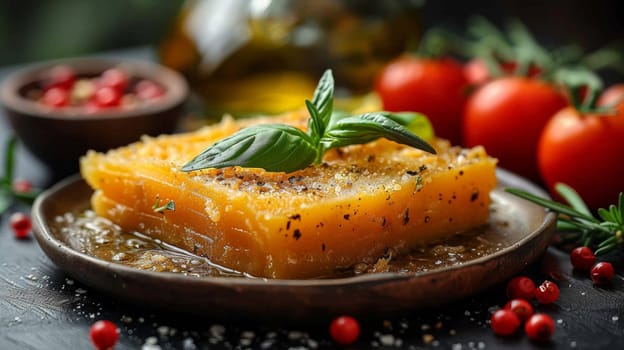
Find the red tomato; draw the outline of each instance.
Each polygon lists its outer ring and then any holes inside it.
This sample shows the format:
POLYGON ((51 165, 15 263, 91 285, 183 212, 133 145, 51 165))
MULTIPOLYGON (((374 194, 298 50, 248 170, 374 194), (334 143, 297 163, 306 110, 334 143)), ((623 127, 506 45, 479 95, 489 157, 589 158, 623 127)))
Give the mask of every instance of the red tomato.
POLYGON ((567 105, 566 99, 553 87, 539 80, 520 77, 507 77, 492 81, 484 85, 473 93, 467 102, 463 121, 464 141, 467 146, 483 145, 490 154, 498 158, 501 166, 535 181, 539 181, 539 175, 536 158, 537 145, 543 127, 556 112, 567 105))
POLYGON ((430 120, 433 125, 436 135, 448 139, 454 144, 461 144, 461 116, 465 101, 465 91, 467 84, 461 65, 452 59, 427 59, 408 56, 403 56, 391 62, 382 69, 375 82, 375 89, 382 101, 384 109, 390 111, 413 111, 425 114, 430 120))
POLYGON ((624 110, 624 83, 619 83, 621 84, 616 84, 611 86, 604 91, 599 98, 597 102, 597 106, 601 107, 612 106, 618 106, 619 108, 624 110))
MULTIPOLYGON (((474 58, 466 63, 464 67, 464 74, 469 84, 475 86, 480 85, 492 80, 492 76, 487 65, 482 59, 474 58)), ((504 62, 499 63, 502 75, 513 75, 517 67, 517 63, 513 62, 504 62)), ((535 65, 531 65, 527 77, 536 77, 541 74, 542 70, 535 65)))
POLYGON ((541 136, 538 149, 538 160, 541 173, 546 184, 554 195, 553 187, 558 181, 573 187, 588 205, 595 209, 601 207, 606 208, 611 204, 616 204, 618 192, 624 192, 624 124, 624 108, 621 108, 617 115, 609 115, 583 114, 574 108, 570 107, 559 111, 545 127, 541 136))

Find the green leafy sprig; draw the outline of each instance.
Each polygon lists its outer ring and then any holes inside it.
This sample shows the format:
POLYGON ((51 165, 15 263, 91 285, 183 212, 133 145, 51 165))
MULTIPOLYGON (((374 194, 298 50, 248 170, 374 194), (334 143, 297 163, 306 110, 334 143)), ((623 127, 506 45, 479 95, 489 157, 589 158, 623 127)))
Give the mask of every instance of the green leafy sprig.
POLYGON ((359 114, 353 116, 343 112, 334 112, 333 107, 334 81, 331 70, 327 70, 321 78, 311 101, 306 100, 305 105, 310 115, 307 132, 286 124, 273 124, 257 125, 246 128, 213 144, 181 168, 185 172, 209 168, 220 168, 234 166, 260 168, 273 172, 291 172, 305 168, 310 165, 321 163, 323 156, 329 149, 351 145, 368 143, 381 137, 435 154, 435 149, 422 138, 432 135, 432 128, 426 117, 417 113, 400 113, 396 114, 385 112, 359 114))
POLYGON ((564 204, 540 197, 519 189, 506 189, 506 191, 558 213, 557 229, 566 235, 566 239, 581 245, 595 248, 595 254, 598 255, 606 253, 617 248, 621 248, 623 244, 624 220, 624 193, 619 194, 617 205, 610 205, 608 209, 601 208, 597 210, 598 218, 593 215, 576 191, 564 184, 557 183, 555 189, 569 205, 564 204))
POLYGON ((164 212, 168 210, 171 211, 175 211, 176 208, 175 203, 173 200, 166 201, 164 204, 161 204, 161 200, 159 196, 156 196, 156 198, 155 202, 152 207, 153 211, 157 213, 161 213, 164 214, 164 212))
POLYGON ((5 147, 4 176, 0 180, 0 214, 2 214, 8 210, 13 204, 15 200, 18 200, 29 203, 33 201, 39 193, 40 191, 36 189, 33 189, 27 192, 18 191, 14 188, 15 158, 15 152, 17 141, 17 139, 12 135, 7 142, 5 147))

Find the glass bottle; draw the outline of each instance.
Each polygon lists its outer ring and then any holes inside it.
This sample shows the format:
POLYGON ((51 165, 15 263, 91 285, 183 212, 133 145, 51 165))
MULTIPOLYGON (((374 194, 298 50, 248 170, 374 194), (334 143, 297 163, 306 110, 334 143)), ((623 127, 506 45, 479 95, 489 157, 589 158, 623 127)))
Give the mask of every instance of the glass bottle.
POLYGON ((381 1, 339 0, 194 0, 185 3, 170 32, 164 37, 159 48, 159 57, 162 63, 183 73, 207 109, 208 114, 215 116, 225 113, 241 116, 261 113, 271 114, 302 107, 304 99, 311 99, 313 90, 323 71, 330 67, 333 71, 337 86, 337 95, 347 98, 364 94, 371 90, 375 75, 383 64, 403 52, 416 46, 421 33, 420 18, 421 0, 387 0, 381 1))

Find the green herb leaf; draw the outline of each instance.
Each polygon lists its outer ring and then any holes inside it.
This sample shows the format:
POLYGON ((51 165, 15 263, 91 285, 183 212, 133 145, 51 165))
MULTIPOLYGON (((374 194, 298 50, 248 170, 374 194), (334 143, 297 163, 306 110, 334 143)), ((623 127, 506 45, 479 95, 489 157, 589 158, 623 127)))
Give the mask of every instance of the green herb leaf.
POLYGON ((596 222, 597 220, 592 216, 578 211, 573 208, 563 204, 547 199, 537 196, 522 190, 509 188, 511 189, 506 189, 506 191, 519 197, 526 199, 542 206, 562 214, 568 215, 572 217, 577 217, 586 220, 596 222))
POLYGON ((15 136, 11 135, 7 141, 5 148, 4 177, 0 178, 0 215, 10 208, 14 201, 16 199, 24 201, 28 203, 32 202, 41 191, 37 189, 33 189, 27 193, 19 192, 15 190, 13 185, 15 168, 15 152, 18 139, 15 136))
POLYGON ((12 203, 11 193, 3 189, 0 189, 0 214, 4 213, 7 209, 8 210, 12 203))
POLYGON ((14 157, 15 153, 15 149, 17 141, 16 137, 12 135, 7 142, 5 152, 5 167, 4 172, 5 170, 3 181, 6 185, 12 185, 14 178, 14 163, 15 161, 14 157))
POLYGON ((333 112, 333 101, 334 81, 330 70, 327 70, 321 79, 311 102, 306 100, 305 104, 310 114, 308 134, 292 126, 278 124, 258 125, 246 128, 214 144, 183 166, 181 171, 192 171, 207 168, 220 168, 232 166, 259 168, 275 172, 290 172, 302 169, 313 163, 320 163, 325 152, 331 148, 370 142, 381 137, 427 151, 435 154, 435 150, 425 140, 406 129, 411 128, 430 138, 434 136, 431 125, 424 116, 416 113, 391 114, 387 112, 362 114, 357 116, 350 116, 342 112, 333 112))
POLYGON ((562 183, 555 183, 555 189, 566 201, 570 206, 579 212, 583 213, 587 215, 592 215, 589 209, 576 191, 567 185, 562 183))
POLYGON ((423 139, 428 141, 434 139, 434 130, 432 125, 428 118, 421 113, 409 112, 390 113, 384 112, 384 116, 404 126, 407 130, 423 139))
POLYGON ((321 141, 325 148, 328 149, 350 145, 367 143, 382 137, 396 142, 421 149, 434 154, 437 152, 428 143, 382 113, 366 113, 360 115, 341 119, 334 123, 329 130, 327 130, 321 141))
POLYGON ((320 80, 315 90, 311 104, 315 107, 314 113, 311 109, 310 102, 306 100, 306 105, 311 115, 309 122, 310 137, 314 140, 320 139, 329 123, 333 110, 334 79, 331 70, 326 70, 320 80))
POLYGON ((539 197, 522 190, 516 189, 506 189, 506 191, 540 205, 562 215, 559 215, 557 222, 557 229, 566 231, 572 239, 583 245, 589 246, 595 243, 596 249, 594 253, 597 255, 603 254, 616 248, 621 247, 624 243, 622 235, 624 231, 624 223, 621 214, 624 210, 624 193, 620 193, 617 206, 611 205, 608 210, 602 208, 597 210, 602 221, 592 216, 586 205, 574 190, 568 186, 563 184, 557 184, 556 189, 573 207, 568 206, 548 199, 539 197))
POLYGON ((317 154, 316 149, 309 136, 299 129, 287 125, 276 124, 258 125, 246 128, 214 144, 184 166, 181 171, 190 171, 208 168, 220 168, 232 166, 238 166, 264 169, 268 171, 283 172, 290 172, 304 168, 313 162, 317 154))
POLYGON ((176 207, 175 206, 175 202, 172 200, 167 201, 165 204, 161 205, 160 202, 160 197, 157 196, 154 204, 152 207, 153 211, 159 213, 164 213, 165 210, 175 211, 176 207))

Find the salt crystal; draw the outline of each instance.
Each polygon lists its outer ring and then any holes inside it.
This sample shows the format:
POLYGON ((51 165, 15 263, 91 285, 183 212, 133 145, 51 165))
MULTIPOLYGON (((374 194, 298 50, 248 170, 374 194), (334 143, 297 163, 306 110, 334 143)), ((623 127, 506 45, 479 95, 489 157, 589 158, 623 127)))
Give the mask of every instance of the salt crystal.
POLYGON ((384 334, 379 337, 379 340, 382 346, 390 346, 394 344, 395 340, 393 335, 389 334, 384 334))
POLYGON ((276 337, 277 335, 277 333, 275 332, 269 332, 266 334, 266 338, 268 339, 272 339, 276 337))
POLYGON ((264 340, 260 345, 261 348, 264 349, 268 349, 272 347, 273 345, 273 341, 271 340, 264 340))
POLYGON ((288 338, 291 340, 296 340, 301 339, 304 335, 304 333, 297 331, 292 331, 288 333, 288 338))
POLYGON ((221 325, 217 324, 213 325, 212 325, 209 330, 212 337, 219 339, 222 339, 225 332, 225 327, 221 325))
POLYGON ((183 350, 196 350, 197 348, 197 346, 195 344, 193 339, 191 338, 185 338, 183 341, 183 350))
POLYGON ((169 332, 169 328, 166 326, 161 326, 157 328, 157 331, 161 337, 163 337, 167 336, 168 332, 169 332))
POLYGON ((255 337, 255 333, 251 331, 243 331, 241 334, 241 338, 246 339, 253 339, 255 337))

